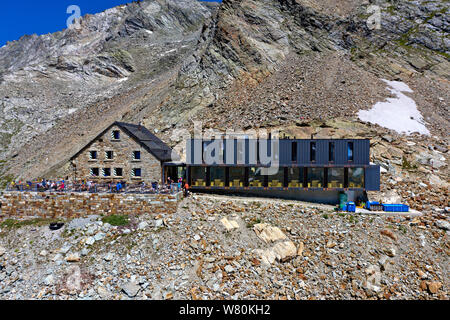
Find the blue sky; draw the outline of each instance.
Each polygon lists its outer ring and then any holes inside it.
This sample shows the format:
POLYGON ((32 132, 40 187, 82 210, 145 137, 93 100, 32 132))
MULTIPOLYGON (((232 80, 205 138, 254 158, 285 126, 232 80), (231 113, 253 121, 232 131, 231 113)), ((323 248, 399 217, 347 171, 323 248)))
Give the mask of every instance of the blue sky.
POLYGON ((2 0, 0 6, 0 48, 8 41, 18 40, 21 36, 35 34, 39 35, 59 31, 66 28, 66 21, 72 15, 67 13, 68 6, 73 5, 78 5, 81 10, 81 15, 97 13, 118 5, 133 2, 130 0, 56 0, 51 1, 23 0, 14 0, 16 1, 2 0))

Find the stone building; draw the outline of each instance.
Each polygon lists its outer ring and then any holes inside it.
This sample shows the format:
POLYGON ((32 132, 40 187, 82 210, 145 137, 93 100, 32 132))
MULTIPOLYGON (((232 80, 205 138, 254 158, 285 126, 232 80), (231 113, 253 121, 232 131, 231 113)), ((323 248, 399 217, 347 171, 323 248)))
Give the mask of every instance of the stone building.
POLYGON ((172 149, 143 126, 119 122, 115 122, 102 132, 70 159, 72 170, 71 178, 76 181, 83 180, 92 180, 101 183, 105 183, 113 181, 125 181, 128 183, 134 183, 143 182, 150 183, 154 181, 160 182, 164 181, 163 172, 164 163, 169 163, 173 160, 178 159, 178 155, 175 154, 172 149))

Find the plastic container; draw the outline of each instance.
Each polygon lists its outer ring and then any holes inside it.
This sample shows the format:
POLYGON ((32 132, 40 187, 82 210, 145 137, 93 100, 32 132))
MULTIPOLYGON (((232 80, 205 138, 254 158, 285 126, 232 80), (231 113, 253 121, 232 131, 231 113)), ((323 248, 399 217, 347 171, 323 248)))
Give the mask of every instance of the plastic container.
POLYGON ((356 204, 353 202, 347 202, 346 206, 347 208, 347 210, 345 211, 352 212, 356 212, 356 204))
POLYGON ((409 212, 409 207, 408 205, 400 204, 383 204, 383 210, 387 212, 409 212))
POLYGON ((348 199, 348 197, 346 193, 342 192, 340 193, 339 194, 339 200, 340 208, 345 211, 344 207, 348 199))
POLYGON ((380 203, 378 202, 372 201, 368 201, 366 204, 365 208, 369 210, 371 209, 371 205, 380 205, 380 203))

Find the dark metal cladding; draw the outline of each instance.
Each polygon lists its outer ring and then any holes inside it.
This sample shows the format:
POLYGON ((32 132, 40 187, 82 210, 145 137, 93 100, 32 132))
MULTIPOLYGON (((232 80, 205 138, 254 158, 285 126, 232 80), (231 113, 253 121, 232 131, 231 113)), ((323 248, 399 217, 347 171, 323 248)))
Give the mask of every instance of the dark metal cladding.
MULTIPOLYGON (((312 140, 308 139, 302 140, 280 139, 279 142, 279 165, 286 166, 294 165, 299 166, 311 166, 320 165, 324 166, 355 165, 370 165, 370 141, 365 139, 316 139, 312 140), (316 156, 315 161, 310 162, 310 151, 311 143, 316 143, 316 156), (334 161, 329 162, 329 146, 330 142, 334 142, 334 161), (292 161, 292 143, 297 142, 297 161, 292 161), (349 142, 353 142, 353 161, 349 161, 349 142)), ((255 153, 257 149, 255 140, 243 139, 224 140, 223 163, 230 166, 239 165, 253 165, 256 155, 251 155, 249 150, 253 149, 255 153)), ((201 141, 193 139, 187 142, 187 161, 193 164, 205 164, 201 159, 201 141), (197 154, 193 155, 195 147, 197 154)), ((272 146, 270 140, 260 140, 259 145, 260 153, 271 155, 271 150, 272 146)), ((204 141, 204 148, 209 145, 213 141, 204 141)))
POLYGON ((378 165, 371 165, 365 169, 365 189, 369 191, 379 191, 380 189, 380 166, 378 165))

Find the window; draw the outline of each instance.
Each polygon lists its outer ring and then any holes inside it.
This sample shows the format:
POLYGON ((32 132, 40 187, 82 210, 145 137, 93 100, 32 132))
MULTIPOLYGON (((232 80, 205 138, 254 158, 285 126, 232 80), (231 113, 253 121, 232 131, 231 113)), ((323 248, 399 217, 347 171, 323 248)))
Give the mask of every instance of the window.
POLYGON ((114 168, 114 176, 118 177, 122 177, 123 175, 123 169, 121 168, 114 168))
POLYGON ((225 168, 221 167, 211 167, 210 170, 210 186, 217 187, 224 187, 225 185, 225 168))
POLYGON ((230 167, 229 172, 229 186, 232 187, 244 187, 245 173, 245 168, 241 167, 230 167))
POLYGON ((284 186, 284 168, 280 167, 279 166, 277 173, 273 175, 268 175, 268 187, 276 187, 280 188, 284 186))
POLYGON ((303 187, 303 168, 288 168, 288 187, 291 188, 299 188, 303 187))
POLYGON ((139 168, 133 168, 132 171, 132 177, 141 177, 141 169, 139 168))
POLYGON ((343 188, 344 186, 344 168, 328 168, 328 172, 327 179, 328 183, 327 187, 330 188, 343 188))
POLYGON ((111 169, 109 168, 103 168, 102 170, 104 178, 105 177, 110 177, 111 175, 111 169))
POLYGON ((261 163, 260 162, 260 145, 259 138, 256 142, 257 146, 257 150, 256 159, 257 164, 261 163))
POLYGON ((91 151, 90 150, 89 155, 90 160, 97 160, 97 151, 91 151))
POLYGON ((205 149, 207 146, 206 142, 204 141, 202 141, 202 151, 201 149, 202 155, 202 163, 205 163, 205 157, 206 159, 205 153, 205 149))
POLYGON ((251 167, 249 170, 249 186, 252 187, 264 187, 264 177, 261 173, 261 168, 251 167))
POLYGON ((112 160, 113 158, 113 151, 106 151, 105 154, 105 158, 108 160, 112 160))
POLYGON ((140 160, 141 158, 141 152, 139 151, 134 151, 133 154, 133 160, 140 160))
POLYGON ((90 176, 97 177, 99 176, 99 168, 90 168, 90 176))
POLYGON ((348 178, 349 188, 364 188, 364 168, 349 168, 348 171, 348 178))
POLYGON ((292 162, 297 162, 297 143, 295 140, 293 143, 292 141, 291 152, 291 158, 292 162))
POLYGON ((112 133, 112 139, 115 140, 119 140, 120 138, 120 131, 118 130, 113 130, 112 133))
POLYGON ((316 142, 310 142, 310 161, 312 162, 316 161, 316 142))
POLYGON ((348 142, 348 161, 353 161, 354 156, 353 158, 354 152, 353 154, 354 148, 353 150, 354 145, 353 142, 348 142))
POLYGON ((334 162, 335 160, 335 143, 333 142, 329 142, 329 162, 334 162))
POLYGON ((205 167, 195 166, 196 167, 191 167, 191 182, 193 186, 201 186, 205 187, 206 185, 206 169, 205 167))
POLYGON ((307 171, 307 187, 310 188, 323 188, 324 174, 324 168, 308 168, 307 171))

